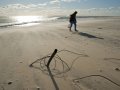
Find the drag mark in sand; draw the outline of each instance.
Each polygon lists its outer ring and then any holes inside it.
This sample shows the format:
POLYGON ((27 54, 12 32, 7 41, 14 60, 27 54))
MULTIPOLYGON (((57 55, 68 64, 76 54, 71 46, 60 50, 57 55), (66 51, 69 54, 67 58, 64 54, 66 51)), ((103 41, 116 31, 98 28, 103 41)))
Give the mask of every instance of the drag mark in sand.
POLYGON ((118 58, 104 58, 104 60, 109 61, 118 65, 119 67, 120 65, 120 61, 119 63, 120 59, 118 58))
MULTIPOLYGON (((106 77, 102 75, 88 75, 90 76, 86 76, 75 79, 72 80, 73 84, 75 85, 80 89, 81 89, 80 82, 80 80, 93 77, 100 77, 106 80, 119 87, 120 89, 120 84, 117 83, 107 77, 106 77)), ((103 82, 103 81, 102 80, 102 82, 103 82)), ((92 83, 91 82, 91 84, 92 84, 92 83)))
POLYGON ((120 59, 116 58, 104 58, 104 60, 120 60, 120 59))
POLYGON ((34 67, 33 68, 41 70, 42 72, 50 76, 51 79, 56 90, 59 90, 59 88, 56 81, 55 81, 54 77, 64 77, 64 74, 71 70, 72 67, 75 61, 79 59, 80 56, 84 57, 88 57, 88 55, 76 53, 68 50, 62 50, 57 52, 57 49, 55 49, 52 55, 50 54, 49 54, 44 57, 40 59, 38 59, 32 63, 31 62, 30 67, 34 67), (63 60, 62 59, 59 55, 60 53, 64 52, 65 52, 77 55, 76 59, 75 57, 74 60, 72 62, 71 66, 70 66, 63 60))
MULTIPOLYGON (((54 57, 50 65, 50 69, 53 75, 53 76, 57 77, 61 77, 64 76, 64 73, 68 73, 66 72, 70 71, 74 64, 77 59, 78 61, 80 57, 87 57, 89 56, 85 54, 81 54, 77 53, 67 50, 60 50, 62 51, 58 51, 56 55, 54 57), (77 55, 76 56, 72 61, 71 65, 68 65, 67 61, 66 63, 65 60, 62 59, 62 56, 58 55, 63 53, 65 52, 69 53, 67 55, 70 53, 71 54, 77 55)), ((48 73, 47 64, 51 54, 49 54, 47 55, 42 58, 38 59, 32 63, 30 64, 30 68, 32 65, 33 68, 41 70, 43 73, 49 75, 48 73)))
POLYGON ((117 71, 120 71, 120 61, 119 63, 120 59, 118 58, 104 58, 104 60, 108 61, 115 64, 116 65, 118 66, 114 69, 117 71))

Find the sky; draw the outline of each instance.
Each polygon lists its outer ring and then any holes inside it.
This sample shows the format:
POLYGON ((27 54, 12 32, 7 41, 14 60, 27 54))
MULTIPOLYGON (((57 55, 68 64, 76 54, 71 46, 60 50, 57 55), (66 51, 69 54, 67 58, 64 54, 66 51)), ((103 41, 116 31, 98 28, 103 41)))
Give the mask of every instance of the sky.
POLYGON ((0 16, 5 15, 66 15, 75 11, 76 10, 77 10, 79 15, 84 16, 84 15, 89 16, 93 16, 91 15, 98 16, 120 16, 120 0, 0 0, 0 16))

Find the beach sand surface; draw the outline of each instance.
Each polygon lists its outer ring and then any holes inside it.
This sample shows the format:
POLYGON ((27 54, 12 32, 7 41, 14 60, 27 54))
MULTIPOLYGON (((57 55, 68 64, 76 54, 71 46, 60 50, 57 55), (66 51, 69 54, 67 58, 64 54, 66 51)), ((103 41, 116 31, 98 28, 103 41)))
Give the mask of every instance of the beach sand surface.
POLYGON ((78 32, 75 32, 73 28, 72 32, 69 31, 68 25, 68 21, 62 22, 55 22, 55 21, 47 23, 42 23, 38 25, 26 27, 22 27, 18 26, 5 28, 0 28, 0 90, 120 90, 120 19, 118 16, 117 18, 83 21, 78 20, 77 26, 78 32), (51 55, 56 48, 58 51, 54 58, 52 60, 50 64, 49 68, 45 67, 51 55), (29 66, 32 64, 32 67, 29 66))

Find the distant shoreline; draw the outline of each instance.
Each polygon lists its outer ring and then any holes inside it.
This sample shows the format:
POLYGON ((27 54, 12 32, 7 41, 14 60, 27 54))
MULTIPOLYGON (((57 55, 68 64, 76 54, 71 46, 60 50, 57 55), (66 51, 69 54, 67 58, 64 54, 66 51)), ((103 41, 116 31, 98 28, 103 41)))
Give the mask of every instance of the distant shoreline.
MULTIPOLYGON (((67 21, 69 18, 69 16, 58 16, 44 17, 42 21, 41 18, 41 16, 34 16, 33 17, 32 21, 31 19, 30 21, 28 17, 28 22, 27 20, 23 20, 25 19, 21 17, 19 20, 19 23, 17 20, 13 19, 13 15, 12 17, 10 16, 6 17, 8 16, 0 16, 0 28, 5 28, 13 26, 18 26, 23 25, 23 26, 28 24, 32 24, 30 26, 38 24, 44 22, 59 21, 67 21), (37 17, 36 19, 35 17, 36 17, 37 17), (34 17, 35 19, 34 21, 34 17)), ((112 19, 113 17, 113 19, 117 18, 120 19, 120 16, 77 16, 77 19, 83 20, 84 22, 84 20, 93 19, 112 19)), ((16 15, 15 17, 17 17, 16 15)), ((25 17, 27 17, 26 15, 25 17)), ((32 17, 31 15, 30 17, 32 17)))

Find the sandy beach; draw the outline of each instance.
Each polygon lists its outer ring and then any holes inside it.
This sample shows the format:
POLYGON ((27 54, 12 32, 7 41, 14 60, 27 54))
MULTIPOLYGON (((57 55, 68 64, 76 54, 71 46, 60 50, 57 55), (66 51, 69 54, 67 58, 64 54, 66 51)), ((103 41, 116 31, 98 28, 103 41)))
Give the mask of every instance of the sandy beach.
POLYGON ((14 26, 6 28, 0 28, 0 90, 120 90, 120 17, 111 17, 113 18, 104 19, 104 18, 82 21, 78 19, 77 27, 78 31, 76 33, 72 27, 72 32, 69 31, 68 25, 68 21, 60 22, 55 21, 46 23, 44 22, 40 24, 32 26, 27 27, 21 26, 14 26), (51 55, 56 48, 58 51, 54 58, 52 60, 50 64, 49 68, 45 67, 51 55), (32 64, 32 67, 29 66, 32 64))

